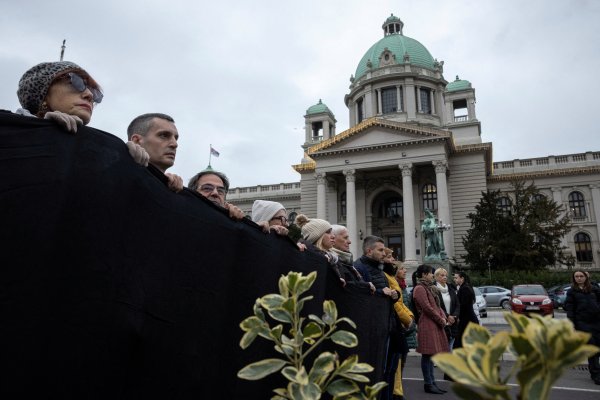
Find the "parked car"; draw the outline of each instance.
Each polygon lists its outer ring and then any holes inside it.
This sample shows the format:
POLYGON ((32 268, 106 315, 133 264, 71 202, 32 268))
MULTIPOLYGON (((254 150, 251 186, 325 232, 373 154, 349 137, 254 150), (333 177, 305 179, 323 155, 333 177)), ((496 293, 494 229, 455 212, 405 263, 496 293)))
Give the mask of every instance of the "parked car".
POLYGON ((548 294, 553 303, 553 306, 555 309, 564 308, 564 304, 566 299, 567 291, 571 288, 571 284, 563 284, 561 285, 557 285, 547 289, 548 294))
POLYGON ((487 302, 479 288, 475 287, 472 289, 474 289, 476 301, 473 305, 474 310, 478 318, 487 318, 487 302))
POLYGON ((488 306, 493 307, 502 307, 503 309, 510 310, 511 290, 503 287, 495 286, 481 286, 477 288, 482 292, 488 306))
POLYGON ((535 313, 543 315, 543 316, 550 315, 554 316, 554 309, 553 304, 546 290, 542 285, 536 284, 529 284, 525 285, 514 285, 511 291, 511 300, 510 302, 512 311, 521 314, 528 314, 535 313))

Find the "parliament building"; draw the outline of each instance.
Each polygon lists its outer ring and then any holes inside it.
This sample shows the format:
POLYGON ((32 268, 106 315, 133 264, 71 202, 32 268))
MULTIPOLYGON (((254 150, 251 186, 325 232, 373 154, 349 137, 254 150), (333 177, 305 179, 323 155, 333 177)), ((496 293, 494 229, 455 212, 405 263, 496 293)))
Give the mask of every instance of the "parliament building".
POLYGON ((278 201, 284 205, 292 220, 298 212, 347 226, 353 241, 351 250, 355 256, 360 255, 360 239, 372 234, 382 237, 398 258, 411 267, 423 261, 425 247, 420 228, 426 208, 433 210, 440 223, 451 228, 444 232, 444 244, 451 263, 463 264, 465 251, 461 240, 471 225, 467 215, 474 211, 483 191, 500 190, 507 193, 499 205, 511 208, 510 182, 516 178, 535 183, 542 193, 565 207, 572 220, 572 229, 563 239, 581 268, 600 270, 600 151, 503 161, 493 161, 492 143, 481 140, 481 123, 477 118, 475 89, 469 81, 457 77, 449 82, 444 78, 444 62, 434 58, 420 42, 403 34, 403 22, 392 14, 383 24, 383 37, 369 48, 357 65, 344 101, 348 109, 350 129, 337 133, 335 116, 322 100, 306 109, 304 155, 300 163, 292 166, 299 174, 299 182, 231 188, 227 199, 250 214, 254 199, 278 201))

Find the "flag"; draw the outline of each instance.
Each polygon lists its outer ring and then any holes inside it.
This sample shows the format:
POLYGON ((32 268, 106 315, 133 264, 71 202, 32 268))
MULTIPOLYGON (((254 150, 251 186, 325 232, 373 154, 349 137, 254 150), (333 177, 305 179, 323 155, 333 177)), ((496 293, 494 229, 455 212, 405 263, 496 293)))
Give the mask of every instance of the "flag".
POLYGON ((220 153, 211 146, 210 149, 211 156, 212 155, 216 157, 219 157, 220 153))

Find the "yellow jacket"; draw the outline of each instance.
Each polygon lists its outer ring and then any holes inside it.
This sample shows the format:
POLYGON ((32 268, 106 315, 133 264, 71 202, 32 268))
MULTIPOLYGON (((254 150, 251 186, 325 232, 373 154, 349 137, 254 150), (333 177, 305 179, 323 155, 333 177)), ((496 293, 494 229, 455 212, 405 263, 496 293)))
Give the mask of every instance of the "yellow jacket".
POLYGON ((405 328, 408 328, 414 318, 413 314, 408 307, 404 304, 402 295, 402 291, 399 285, 394 276, 384 273, 388 281, 390 289, 398 291, 399 296, 398 300, 394 304, 394 309, 401 322, 405 328))

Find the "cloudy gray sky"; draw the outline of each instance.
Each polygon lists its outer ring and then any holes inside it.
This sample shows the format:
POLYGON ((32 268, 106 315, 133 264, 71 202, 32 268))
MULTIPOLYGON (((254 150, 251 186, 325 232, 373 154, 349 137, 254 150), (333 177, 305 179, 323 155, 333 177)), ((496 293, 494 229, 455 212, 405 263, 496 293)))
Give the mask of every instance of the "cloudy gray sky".
POLYGON ((74 61, 89 71, 105 90, 105 100, 96 109, 90 126, 110 132, 125 140, 126 127, 132 118, 144 112, 165 112, 175 117, 180 136, 176 165, 170 170, 187 180, 208 163, 209 143, 222 154, 211 163, 228 174, 234 187, 297 181, 300 177, 289 167, 301 160, 305 109, 323 99, 337 117, 337 133, 348 128, 348 113, 342 98, 348 92, 349 80, 364 52, 384 35, 380 25, 392 12, 404 21, 404 34, 421 42, 437 60, 445 60, 444 77, 451 82, 457 75, 472 82, 476 90, 478 119, 482 122, 482 140, 493 142, 495 161, 600 150, 600 133, 598 127, 600 80, 600 1, 568 0, 477 0, 425 0, 397 1, 375 0, 312 0, 134 1, 0 1, 0 65, 0 108, 15 110, 19 105, 15 94, 19 77, 35 63, 59 59, 61 40, 67 39, 66 60, 74 61))

